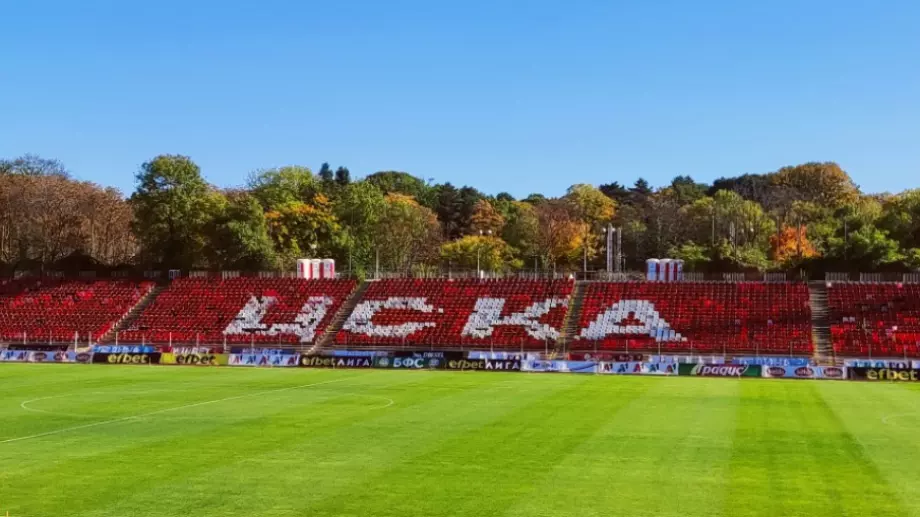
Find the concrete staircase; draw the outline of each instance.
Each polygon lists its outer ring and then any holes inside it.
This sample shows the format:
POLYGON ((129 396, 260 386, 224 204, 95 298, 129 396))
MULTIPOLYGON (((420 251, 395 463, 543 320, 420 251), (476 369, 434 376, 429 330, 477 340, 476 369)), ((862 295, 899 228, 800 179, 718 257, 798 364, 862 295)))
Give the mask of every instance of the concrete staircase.
POLYGON ((132 326, 141 314, 156 298, 167 286, 157 285, 138 301, 139 302, 113 326, 98 342, 109 342, 114 341, 115 335, 123 330, 132 326))
POLYGON ((326 328, 323 334, 306 353, 314 353, 334 343, 335 336, 341 329, 348 317, 362 298, 370 284, 367 280, 358 285, 355 289, 349 296, 336 313, 332 321, 326 328))
POLYGON ((830 331, 828 299, 827 289, 825 283, 821 282, 809 282, 810 297, 809 298, 811 310, 812 324, 812 339, 815 350, 815 359, 819 364, 823 364, 827 362, 833 362, 834 358, 834 354, 830 331))
POLYGON ((569 300, 569 304, 560 338, 554 351, 554 356, 563 353, 568 349, 570 344, 578 334, 586 282, 582 281, 577 281, 569 300))

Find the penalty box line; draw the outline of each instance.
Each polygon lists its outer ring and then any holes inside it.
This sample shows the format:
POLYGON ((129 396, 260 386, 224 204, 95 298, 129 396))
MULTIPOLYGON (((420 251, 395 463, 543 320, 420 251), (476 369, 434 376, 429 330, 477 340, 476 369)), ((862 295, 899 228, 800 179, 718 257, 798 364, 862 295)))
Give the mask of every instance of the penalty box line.
POLYGON ((228 397, 157 410, 151 412, 81 425, 20 437, 3 440, 0 440, 0 444, 10 443, 28 440, 67 432, 74 431, 143 418, 160 414, 214 404, 269 394, 271 394, 340 382, 351 379, 352 377, 343 378, 276 389, 228 397))

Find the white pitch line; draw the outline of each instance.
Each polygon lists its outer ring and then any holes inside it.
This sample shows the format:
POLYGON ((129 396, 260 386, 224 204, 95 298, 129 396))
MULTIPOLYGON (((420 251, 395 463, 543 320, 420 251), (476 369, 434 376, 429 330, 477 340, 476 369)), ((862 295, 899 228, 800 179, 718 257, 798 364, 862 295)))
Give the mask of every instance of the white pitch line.
POLYGON ((350 379, 350 377, 332 380, 253 393, 229 397, 168 408, 132 416, 123 417, 50 431, 27 436, 3 440, 0 443, 1 444, 11 443, 58 434, 66 432, 95 427, 109 424, 138 419, 159 414, 229 401, 268 394, 277 393, 298 389, 340 382, 350 379))

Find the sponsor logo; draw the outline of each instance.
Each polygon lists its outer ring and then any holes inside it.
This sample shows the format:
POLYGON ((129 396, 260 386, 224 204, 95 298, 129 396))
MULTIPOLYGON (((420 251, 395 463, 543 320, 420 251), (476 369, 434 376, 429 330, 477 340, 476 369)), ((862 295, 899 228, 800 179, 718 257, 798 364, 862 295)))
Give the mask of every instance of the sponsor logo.
POLYGON ((920 375, 918 375, 919 370, 899 370, 887 368, 869 368, 866 372, 866 377, 868 380, 891 381, 901 382, 906 381, 920 381, 920 375))
POLYGON ((446 368, 453 370, 481 370, 486 368, 486 361, 482 359, 480 360, 473 360, 464 359, 460 360, 451 360, 446 363, 446 368))
POLYGON ((394 368, 421 369, 430 367, 435 369, 440 363, 440 359, 412 358, 401 358, 397 357, 393 358, 391 367, 394 368))
POLYGON ((150 364, 150 356, 145 354, 127 354, 124 353, 120 354, 109 354, 106 361, 111 364, 150 364))
POLYGON ((44 362, 48 359, 48 355, 44 352, 36 352, 32 354, 32 361, 35 362, 44 362))
POLYGON ((485 370, 506 371, 521 371, 521 363, 517 360, 485 360, 485 370))
POLYGON ((830 378, 842 378, 844 375, 844 369, 837 367, 824 367, 824 373, 825 377, 830 378))
POLYGON ((92 354, 90 353, 78 353, 75 357, 76 362, 81 363, 90 363, 92 360, 92 354))
POLYGON ((772 377, 783 377, 785 374, 785 368, 781 367, 774 366, 768 368, 768 375, 772 377))
POLYGON ((697 364, 690 370, 689 375, 694 376, 734 377, 740 377, 744 375, 749 368, 747 365, 715 365, 697 364))
POLYGON ((373 367, 373 360, 369 357, 339 357, 317 356, 302 356, 300 360, 300 366, 305 367, 328 368, 369 368, 373 367))
POLYGON ((176 364, 183 365, 192 365, 215 366, 220 364, 216 355, 210 354, 183 354, 175 356, 176 364))
POLYGON ((812 368, 806 367, 799 367, 794 370, 795 377, 808 378, 812 378, 815 376, 815 372, 812 368))

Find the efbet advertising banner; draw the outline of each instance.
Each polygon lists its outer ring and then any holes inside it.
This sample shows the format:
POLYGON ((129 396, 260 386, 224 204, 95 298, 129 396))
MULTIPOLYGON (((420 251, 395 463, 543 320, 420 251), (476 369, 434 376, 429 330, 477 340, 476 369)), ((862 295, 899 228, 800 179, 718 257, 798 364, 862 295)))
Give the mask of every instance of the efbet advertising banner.
POLYGON ((679 376, 686 376, 717 377, 762 377, 762 366, 758 365, 707 364, 692 364, 680 363, 678 366, 679 376))
POLYGON ((170 365, 210 366, 225 366, 229 364, 229 354, 204 354, 192 353, 186 354, 162 353, 159 364, 170 365))
POLYGON ((523 361, 521 370, 527 372, 548 372, 571 373, 597 373, 598 369, 598 363, 591 361, 523 361))
POLYGON ((161 353, 118 353, 114 354, 108 353, 93 353, 91 361, 96 364, 133 364, 137 365, 160 364, 161 353))
POLYGON ((228 358, 228 366, 265 367, 297 367, 300 362, 300 354, 231 354, 228 358))
POLYGON ((869 367, 850 367, 847 369, 850 379, 857 380, 884 382, 920 382, 920 369, 877 368, 869 367))
POLYGON ((447 360, 443 365, 444 369, 457 371, 522 371, 522 361, 515 359, 481 359, 455 359, 447 360))
POLYGON ((332 356, 310 355, 302 355, 299 362, 299 366, 307 368, 374 368, 374 357, 332 356))
POLYGON ((598 364, 598 373, 605 374, 636 375, 654 375, 663 376, 678 375, 678 363, 656 363, 634 362, 602 362, 598 364))
POLYGON ((804 366, 769 366, 763 365, 762 370, 763 378, 788 378, 811 379, 824 379, 841 380, 847 378, 846 368, 840 367, 804 366))

